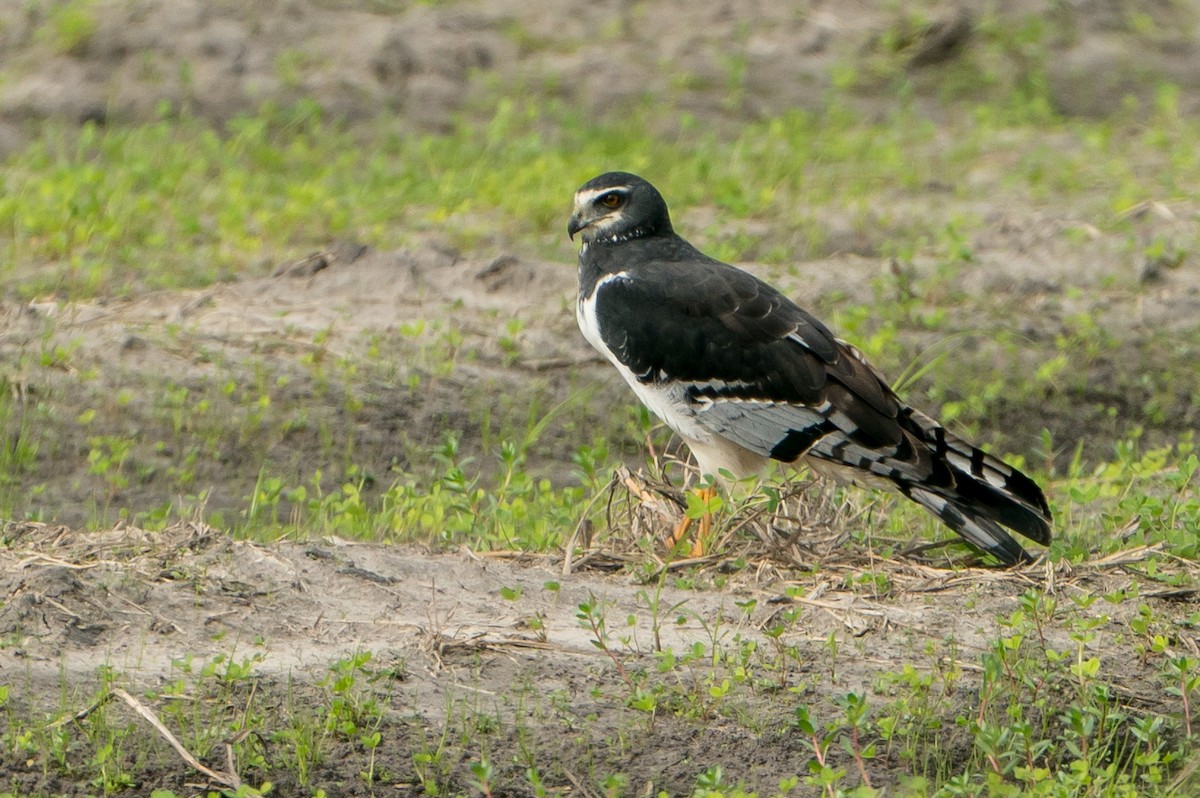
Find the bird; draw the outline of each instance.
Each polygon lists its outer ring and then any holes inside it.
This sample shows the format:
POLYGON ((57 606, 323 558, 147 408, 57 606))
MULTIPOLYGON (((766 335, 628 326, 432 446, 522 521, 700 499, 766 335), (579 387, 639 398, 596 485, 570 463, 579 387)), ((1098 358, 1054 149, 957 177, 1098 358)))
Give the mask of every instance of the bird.
MULTIPOLYGON (((861 352, 777 289, 748 272, 704 254, 674 231, 664 196, 648 181, 627 171, 602 173, 577 189, 566 232, 572 241, 579 235, 577 322, 585 339, 616 368, 644 405, 684 441, 709 484, 702 498, 712 497, 715 482, 757 474, 771 461, 805 465, 819 475, 860 486, 897 491, 927 510, 962 538, 1007 567, 1034 561, 1010 531, 1047 546, 1052 536, 1052 514, 1041 487, 1027 475, 951 433, 940 422, 905 403, 861 352)), ((683 522, 668 542, 676 544, 687 526, 683 522)), ((702 553, 702 540, 693 546, 693 554, 702 553)))

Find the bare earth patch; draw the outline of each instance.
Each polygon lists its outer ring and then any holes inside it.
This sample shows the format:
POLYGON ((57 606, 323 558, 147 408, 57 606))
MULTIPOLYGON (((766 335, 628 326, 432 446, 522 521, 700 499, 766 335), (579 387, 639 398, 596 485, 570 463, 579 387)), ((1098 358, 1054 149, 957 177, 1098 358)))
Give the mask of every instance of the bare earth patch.
MULTIPOLYGON (((493 788, 506 794, 531 792, 525 769, 538 766, 544 785, 596 795, 605 777, 620 773, 636 793, 687 792, 704 770, 716 764, 745 786, 769 792, 788 775, 805 773, 812 745, 791 723, 797 705, 808 705, 816 718, 836 717, 836 699, 848 693, 865 695, 879 718, 901 694, 906 665, 933 681, 942 748, 968 756, 973 743, 961 720, 1006 697, 981 694, 981 656, 1018 630, 1006 620, 1022 610, 1021 592, 1034 588, 1056 605, 1043 621, 1046 651, 1099 661, 1118 705, 1132 712, 1174 714, 1180 705, 1165 691, 1157 663, 1135 653, 1139 638, 1128 630, 1143 603, 1166 622, 1190 613, 1191 592, 1156 588, 1133 575, 1144 551, 1077 568, 1037 566, 1020 572, 938 570, 903 562, 874 561, 870 570, 889 579, 885 593, 855 580, 863 568, 834 561, 800 583, 738 573, 721 590, 682 590, 588 569, 565 574, 561 558, 429 553, 407 547, 327 541, 263 545, 238 541, 200 524, 182 523, 156 534, 125 526, 96 534, 28 522, 6 526, 0 556, 0 666, 13 686, 11 708, 58 723, 69 738, 83 741, 89 724, 138 725, 137 785, 181 790, 207 779, 182 761, 149 722, 120 700, 93 706, 111 685, 126 688, 211 770, 295 794, 295 742, 286 733, 340 697, 379 703, 372 727, 382 735, 373 756, 357 732, 342 735, 334 723, 307 772, 308 787, 342 795, 368 794, 371 767, 376 790, 434 783, 452 791, 469 790, 472 763, 485 759, 495 764, 493 788), (1086 646, 1069 639, 1062 622, 1091 617, 1071 600, 1111 594, 1086 646), (640 710, 628 679, 636 672, 643 686, 663 685, 656 712, 640 710), (194 738, 185 720, 198 716, 230 734, 226 739, 194 738), (353 674, 362 681, 339 693, 332 683, 364 651, 372 655, 353 674), (582 618, 586 606, 601 607, 607 638, 582 618), (780 638, 770 632, 784 611, 795 616, 780 638), (663 669, 663 652, 672 652, 676 664, 663 669), (739 682, 738 665, 753 676, 739 682)), ((77 794, 68 777, 4 750, 5 769, 29 791, 77 794)), ((873 784, 883 787, 921 768, 888 746, 866 765, 873 784)), ((844 752, 831 755, 853 771, 844 752)))

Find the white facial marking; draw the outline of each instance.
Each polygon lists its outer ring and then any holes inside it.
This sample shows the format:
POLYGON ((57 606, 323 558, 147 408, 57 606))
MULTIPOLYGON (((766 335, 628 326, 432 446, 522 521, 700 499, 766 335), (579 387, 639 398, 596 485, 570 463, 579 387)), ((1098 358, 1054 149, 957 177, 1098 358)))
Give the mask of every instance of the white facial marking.
MULTIPOLYGON (((624 192, 629 190, 627 186, 617 186, 615 187, 578 190, 574 196, 574 213, 579 213, 590 206, 601 196, 614 192, 624 192)), ((585 239, 603 237, 616 223, 622 212, 622 208, 617 208, 590 222, 583 232, 585 239)), ((614 238, 613 243, 617 243, 614 238)))
POLYGON ((591 203, 599 197, 614 191, 627 191, 629 187, 623 186, 617 186, 608 188, 582 189, 576 192, 574 196, 574 207, 577 210, 591 203))

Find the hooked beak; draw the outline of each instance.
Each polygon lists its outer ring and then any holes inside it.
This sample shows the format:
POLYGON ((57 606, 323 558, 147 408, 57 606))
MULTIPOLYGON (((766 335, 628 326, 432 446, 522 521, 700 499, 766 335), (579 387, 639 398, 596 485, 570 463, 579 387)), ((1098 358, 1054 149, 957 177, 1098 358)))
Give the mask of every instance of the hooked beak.
POLYGON ((591 221, 585 221, 580 213, 576 213, 571 216, 567 226, 567 230, 570 240, 573 240, 575 235, 590 225, 591 221))

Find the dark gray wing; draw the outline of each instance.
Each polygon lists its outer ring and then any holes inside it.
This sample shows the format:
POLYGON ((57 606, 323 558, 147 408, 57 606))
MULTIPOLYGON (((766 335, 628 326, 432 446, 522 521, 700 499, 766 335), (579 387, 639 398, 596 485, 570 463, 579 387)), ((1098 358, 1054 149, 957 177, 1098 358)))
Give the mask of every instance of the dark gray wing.
POLYGON ((1001 524, 1044 544, 1050 537, 1050 512, 1040 488, 1025 475, 948 433, 941 425, 903 404, 876 370, 854 348, 836 338, 826 327, 775 289, 746 272, 719 262, 704 260, 646 262, 625 269, 625 277, 605 281, 597 288, 596 311, 600 335, 619 360, 643 383, 682 383, 688 399, 697 405, 697 421, 717 435, 760 455, 791 463, 804 455, 859 472, 870 485, 884 480, 927 509, 968 540, 1009 564, 1028 560, 1030 555, 1001 528, 1001 524))
POLYGON ((806 452, 821 435, 838 431, 869 447, 896 445, 904 438, 897 420, 901 404, 873 370, 815 318, 773 288, 748 273, 715 261, 653 262, 627 270, 627 278, 605 281, 597 290, 596 311, 600 334, 619 360, 644 383, 672 381, 686 384, 690 398, 710 407, 705 413, 718 433, 762 455, 790 462, 806 452))

